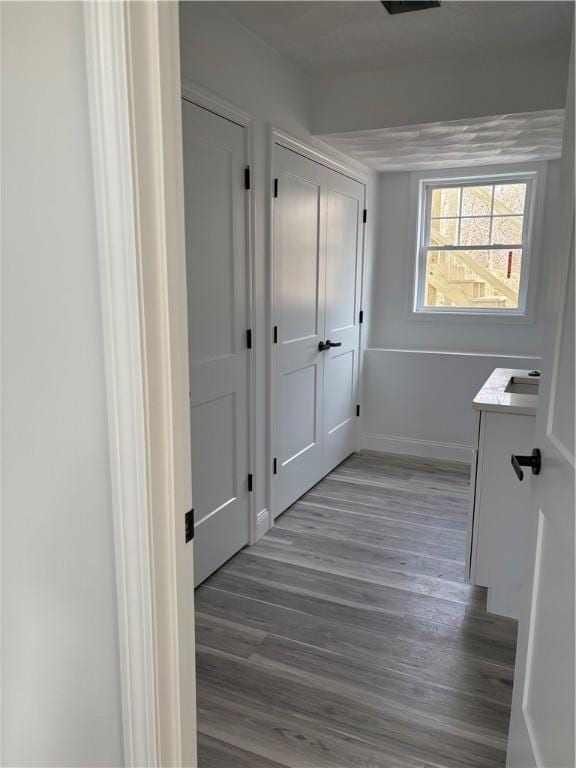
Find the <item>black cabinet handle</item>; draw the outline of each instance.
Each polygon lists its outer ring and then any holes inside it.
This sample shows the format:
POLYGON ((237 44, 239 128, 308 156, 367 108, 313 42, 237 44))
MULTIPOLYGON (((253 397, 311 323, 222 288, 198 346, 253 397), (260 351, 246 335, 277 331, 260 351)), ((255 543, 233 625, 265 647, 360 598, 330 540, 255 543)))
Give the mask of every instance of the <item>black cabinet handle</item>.
POLYGON ((522 481, 524 477, 524 473, 521 467, 531 467, 532 474, 536 475, 540 474, 541 468, 541 453, 539 449, 535 448, 530 456, 511 454, 511 463, 519 481, 522 481))

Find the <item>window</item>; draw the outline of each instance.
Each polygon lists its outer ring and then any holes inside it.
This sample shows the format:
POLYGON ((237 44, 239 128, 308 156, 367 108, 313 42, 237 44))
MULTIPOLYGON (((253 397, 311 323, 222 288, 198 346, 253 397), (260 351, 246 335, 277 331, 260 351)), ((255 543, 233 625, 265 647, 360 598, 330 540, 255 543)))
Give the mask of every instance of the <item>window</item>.
POLYGON ((415 312, 438 313, 521 315, 525 313, 531 225, 531 205, 535 174, 525 174, 520 176, 433 181, 422 181, 420 188, 420 223, 415 308, 415 312))

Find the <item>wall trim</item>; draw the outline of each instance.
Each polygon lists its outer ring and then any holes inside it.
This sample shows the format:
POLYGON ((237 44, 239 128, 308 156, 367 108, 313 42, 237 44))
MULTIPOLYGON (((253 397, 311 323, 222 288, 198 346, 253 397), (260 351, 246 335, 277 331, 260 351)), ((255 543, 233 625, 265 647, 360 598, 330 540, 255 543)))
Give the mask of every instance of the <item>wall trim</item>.
POLYGON ((270 127, 272 138, 272 143, 280 145, 313 161, 363 184, 367 185, 369 178, 368 173, 357 168, 351 164, 347 164, 341 161, 327 151, 323 151, 313 146, 309 143, 301 140, 286 132, 272 125, 270 127))
POLYGON ((266 533, 272 528, 272 516, 267 507, 258 512, 256 519, 256 526, 254 542, 255 543, 266 533))
POLYGON ((426 350, 416 349, 394 348, 367 347, 365 352, 388 353, 402 353, 432 355, 443 355, 469 357, 481 357, 509 359, 515 359, 541 361, 541 356, 530 354, 510 354, 500 353, 478 352, 451 351, 439 350, 426 350))
POLYGON ((387 435, 364 433, 363 444, 364 449, 385 453, 397 454, 451 461, 462 463, 471 464, 473 457, 473 446, 438 442, 387 435))
POLYGON ((181 84, 182 98, 200 106, 243 127, 250 125, 254 118, 247 112, 216 95, 216 94, 188 79, 182 77, 181 84))

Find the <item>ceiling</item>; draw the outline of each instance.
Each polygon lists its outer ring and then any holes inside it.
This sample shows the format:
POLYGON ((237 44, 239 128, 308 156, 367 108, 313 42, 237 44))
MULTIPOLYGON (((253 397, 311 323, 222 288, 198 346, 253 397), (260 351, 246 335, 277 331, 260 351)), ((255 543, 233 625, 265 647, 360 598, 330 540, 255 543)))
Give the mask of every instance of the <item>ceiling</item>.
POLYGON ((325 135, 319 137, 341 151, 354 157, 378 171, 390 171, 444 168, 485 165, 508 162, 523 162, 556 158, 561 154, 564 113, 562 109, 445 122, 325 135))
POLYGON ((350 73, 375 70, 461 56, 495 55, 536 45, 569 45, 573 2, 550 0, 506 1, 444 0, 441 7, 407 14, 389 15, 378 0, 362 0, 330 2, 298 2, 268 1, 248 2, 238 1, 217 3, 243 25, 312 78, 319 79, 350 73))

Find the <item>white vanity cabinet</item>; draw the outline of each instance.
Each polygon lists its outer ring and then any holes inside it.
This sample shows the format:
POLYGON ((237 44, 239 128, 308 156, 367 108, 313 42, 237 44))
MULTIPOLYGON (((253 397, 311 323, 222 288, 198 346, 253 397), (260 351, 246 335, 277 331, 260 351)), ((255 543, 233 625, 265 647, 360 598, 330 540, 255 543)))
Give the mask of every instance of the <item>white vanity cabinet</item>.
POLYGON ((525 473, 525 479, 520 482, 511 465, 511 454, 530 454, 532 450, 537 398, 537 381, 529 378, 530 372, 510 369, 496 369, 476 397, 473 404, 476 411, 476 432, 475 459, 472 469, 472 490, 468 537, 468 578, 471 583, 488 588, 488 611, 518 619, 523 585, 523 558, 525 554, 530 485, 525 473))

